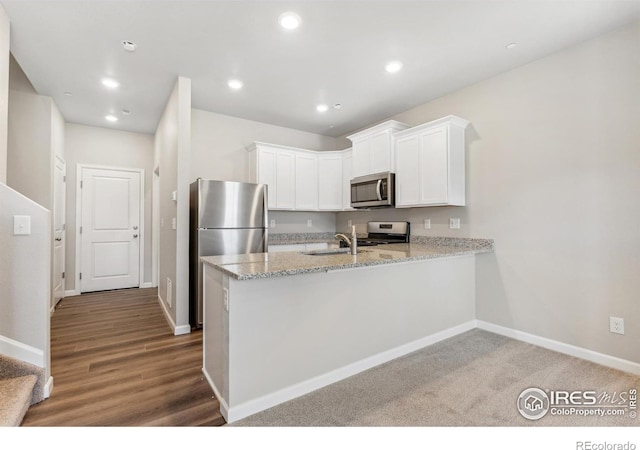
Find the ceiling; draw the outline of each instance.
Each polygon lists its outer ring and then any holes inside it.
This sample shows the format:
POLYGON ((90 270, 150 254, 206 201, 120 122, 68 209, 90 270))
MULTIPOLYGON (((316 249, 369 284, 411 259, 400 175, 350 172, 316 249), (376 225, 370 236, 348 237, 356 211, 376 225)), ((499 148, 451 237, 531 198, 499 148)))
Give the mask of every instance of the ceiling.
POLYGON ((194 108, 331 136, 341 136, 438 97, 618 27, 640 18, 640 1, 603 0, 415 1, 265 1, 157 1, 60 1, 0 0, 11 20, 11 51, 39 94, 51 96, 68 122, 153 134, 167 99, 178 75, 192 80, 192 104, 194 108), (297 30, 283 30, 276 20, 284 11, 295 11, 303 21, 297 30), (396 73, 387 73, 384 68, 389 60, 401 60, 404 68, 396 73), (105 77, 115 78, 121 85, 116 89, 106 89, 100 82, 105 77), (233 90, 226 85, 230 78, 242 79, 243 89, 233 90), (138 50, 129 53, 123 49, 122 40, 134 41, 138 50), (120 120, 111 124, 104 119, 106 114, 113 114, 120 120), (315 110, 320 102, 330 106, 324 114, 315 110), (508 43, 516 43, 515 48, 506 49, 508 43), (331 107, 340 102, 341 109, 331 107))

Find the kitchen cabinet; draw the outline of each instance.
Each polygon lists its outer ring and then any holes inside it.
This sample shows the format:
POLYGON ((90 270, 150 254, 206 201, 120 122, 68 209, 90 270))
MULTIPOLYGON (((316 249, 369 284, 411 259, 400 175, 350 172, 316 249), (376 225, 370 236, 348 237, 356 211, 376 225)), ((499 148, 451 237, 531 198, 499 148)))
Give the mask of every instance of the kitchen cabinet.
POLYGON ((250 182, 263 184, 267 184, 268 188, 268 208, 275 210, 293 210, 295 207, 295 154, 293 149, 262 143, 255 143, 247 148, 252 154, 250 161, 250 182))
POLYGON ((396 181, 396 208, 449 205, 465 206, 465 129, 469 121, 455 116, 448 116, 395 134, 396 181))
POLYGON ((312 152, 294 151, 295 159, 295 210, 303 211, 318 210, 318 200, 319 196, 318 187, 318 156, 312 152))
POLYGON ((343 193, 344 189, 343 170, 343 161, 344 157, 342 152, 323 152, 318 155, 318 209, 324 211, 340 211, 343 207, 343 193))
POLYGON ((350 180, 354 177, 352 176, 353 170, 353 158, 352 149, 343 150, 342 161, 342 210, 352 210, 350 198, 351 193, 350 184, 350 180))
POLYGON ((339 211, 350 209, 350 182, 352 170, 351 149, 336 151, 316 151, 259 142, 255 142, 246 148, 250 152, 249 181, 268 185, 268 206, 269 210, 324 211, 339 211))
POLYGON ((352 148, 352 177, 356 177, 383 172, 395 172, 395 166, 393 138, 395 133, 409 128, 409 126, 400 122, 391 120, 361 131, 347 137, 353 143, 352 148))

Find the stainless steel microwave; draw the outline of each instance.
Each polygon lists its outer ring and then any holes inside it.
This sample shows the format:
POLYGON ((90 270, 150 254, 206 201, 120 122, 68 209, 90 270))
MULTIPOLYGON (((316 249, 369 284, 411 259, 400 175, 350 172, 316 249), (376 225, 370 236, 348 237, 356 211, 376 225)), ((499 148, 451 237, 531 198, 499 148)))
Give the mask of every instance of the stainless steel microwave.
POLYGON ((395 174, 388 172, 358 177, 351 180, 350 184, 351 190, 351 208, 376 208, 391 207, 395 205, 395 174))

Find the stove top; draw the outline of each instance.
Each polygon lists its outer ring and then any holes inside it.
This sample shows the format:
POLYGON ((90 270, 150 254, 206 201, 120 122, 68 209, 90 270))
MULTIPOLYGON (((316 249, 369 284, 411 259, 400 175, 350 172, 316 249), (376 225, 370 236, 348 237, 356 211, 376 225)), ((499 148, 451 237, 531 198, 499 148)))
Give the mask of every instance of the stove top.
MULTIPOLYGON (((374 246, 397 243, 408 243, 410 238, 410 222, 367 222, 367 228, 368 234, 366 238, 359 238, 357 243, 358 247, 374 246)), ((345 242, 341 241, 340 246, 343 247, 349 247, 345 242)))

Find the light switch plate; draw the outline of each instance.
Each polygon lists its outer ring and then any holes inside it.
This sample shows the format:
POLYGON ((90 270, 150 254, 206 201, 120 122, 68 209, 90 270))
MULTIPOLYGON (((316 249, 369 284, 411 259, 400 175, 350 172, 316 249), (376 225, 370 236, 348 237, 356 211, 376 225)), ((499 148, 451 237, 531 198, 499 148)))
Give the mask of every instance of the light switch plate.
POLYGON ((176 191, 172 191, 172 199, 173 201, 177 201, 177 193, 176 191))
POLYGON ((307 227, 311 227, 313 226, 312 223, 312 219, 307 219, 307 227))
POLYGON ((459 229, 460 227, 460 219, 458 218, 450 218, 450 223, 449 225, 450 229, 459 229))
POLYGON ((173 218, 172 219, 172 229, 175 230, 177 229, 177 221, 175 217, 173 218))
POLYGON ((31 235, 31 225, 30 216, 20 215, 16 215, 14 218, 14 230, 13 235, 31 235))
POLYGON ((431 220, 429 219, 424 219, 424 229, 430 229, 431 227, 431 220))

